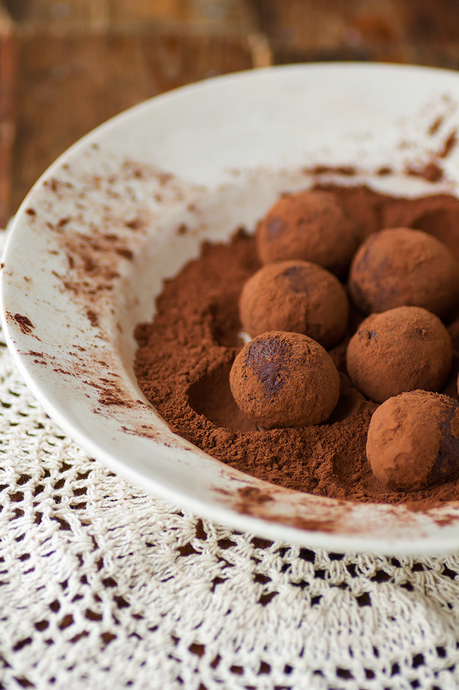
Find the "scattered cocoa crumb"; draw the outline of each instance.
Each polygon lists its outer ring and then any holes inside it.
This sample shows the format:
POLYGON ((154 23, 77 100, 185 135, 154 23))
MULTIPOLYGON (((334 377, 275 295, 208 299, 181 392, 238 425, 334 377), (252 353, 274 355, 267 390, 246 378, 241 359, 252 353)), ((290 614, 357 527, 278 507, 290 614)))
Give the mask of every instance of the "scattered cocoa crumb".
POLYGON ((88 308, 87 310, 86 308, 86 315, 88 318, 91 324, 91 326, 97 327, 99 325, 99 321, 98 316, 94 311, 88 308))
POLYGON ((100 395, 98 400, 102 405, 107 406, 117 405, 118 406, 131 406, 131 400, 125 400, 118 392, 110 390, 104 390, 100 395))
POLYGON ((169 173, 159 172, 157 174, 157 178, 161 186, 164 186, 170 182, 174 177, 173 175, 169 173))
POLYGON ((443 159, 447 157, 455 147, 457 143, 457 131, 453 130, 447 138, 444 143, 442 150, 438 154, 439 157, 443 159))
POLYGON ((116 249, 115 248, 116 253, 125 258, 129 260, 133 260, 134 256, 133 252, 130 250, 126 248, 121 247, 116 249))
POLYGON ((356 168, 350 165, 338 166, 333 166, 317 165, 311 168, 304 168, 303 171, 305 174, 320 175, 331 173, 346 176, 353 176, 357 174, 356 168))
POLYGON ((263 504, 270 501, 274 501, 273 497, 268 494, 264 493, 255 487, 243 487, 238 490, 238 494, 244 501, 248 501, 252 504, 263 504))
POLYGON ((57 229, 61 229, 67 225, 70 222, 71 218, 69 217, 64 217, 66 218, 62 218, 57 222, 56 227, 57 229))
POLYGON ((391 175, 393 172, 392 168, 388 166, 382 166, 377 170, 376 174, 380 176, 384 176, 391 175))
POLYGON ((434 161, 430 161, 423 167, 417 168, 408 166, 405 170, 405 173, 411 176, 421 177, 427 181, 433 183, 437 182, 443 179, 444 172, 440 166, 434 161))
POLYGON ((136 230, 140 228, 141 227, 141 223, 139 219, 137 218, 130 221, 126 221, 125 224, 125 226, 131 229, 136 230))
POLYGON ((32 323, 28 317, 26 316, 21 315, 17 313, 17 314, 14 315, 14 318, 19 325, 23 334, 29 334, 34 327, 32 323))
POLYGON ((439 116, 430 126, 428 130, 428 134, 433 137, 435 134, 441 126, 443 124, 444 118, 443 116, 439 116))
POLYGON ((340 524, 339 520, 326 520, 322 521, 314 520, 309 520, 296 516, 292 521, 292 525, 300 529, 303 529, 309 531, 319 531, 329 533, 334 533, 340 529, 340 524))

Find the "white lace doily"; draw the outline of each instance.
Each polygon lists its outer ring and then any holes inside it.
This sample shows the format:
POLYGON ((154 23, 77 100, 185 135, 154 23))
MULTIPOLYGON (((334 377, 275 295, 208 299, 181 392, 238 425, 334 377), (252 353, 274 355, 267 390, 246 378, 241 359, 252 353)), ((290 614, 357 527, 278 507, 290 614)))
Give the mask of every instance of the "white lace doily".
POLYGON ((76 446, 46 415, 21 380, 3 342, 0 352, 0 688, 62 688, 75 690, 131 688, 205 690, 259 689, 281 690, 417 688, 442 690, 459 687, 459 553, 445 558, 390 558, 316 552, 282 543, 272 543, 200 520, 126 483, 76 446))

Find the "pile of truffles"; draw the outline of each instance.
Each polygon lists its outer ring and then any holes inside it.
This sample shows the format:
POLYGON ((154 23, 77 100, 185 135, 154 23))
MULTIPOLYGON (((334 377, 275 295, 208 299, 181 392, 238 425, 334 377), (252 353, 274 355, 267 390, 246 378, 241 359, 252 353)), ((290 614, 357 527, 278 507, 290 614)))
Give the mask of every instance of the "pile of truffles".
POLYGON ((423 231, 406 228, 389 228, 373 233, 359 246, 359 229, 354 219, 343 210, 332 192, 314 190, 283 196, 259 223, 257 230, 257 251, 263 267, 247 281, 240 296, 239 309, 243 330, 251 339, 236 357, 230 373, 230 389, 239 408, 260 430, 315 425, 327 422, 340 397, 340 375, 327 350, 349 337, 346 356, 348 377, 365 397, 379 404, 371 420, 366 448, 368 461, 376 478, 385 486, 402 492, 425 488, 459 477, 459 403, 440 393, 449 377, 453 359, 453 345, 443 321, 459 303, 459 263, 445 244, 423 231), (349 327, 349 298, 358 329, 349 327))

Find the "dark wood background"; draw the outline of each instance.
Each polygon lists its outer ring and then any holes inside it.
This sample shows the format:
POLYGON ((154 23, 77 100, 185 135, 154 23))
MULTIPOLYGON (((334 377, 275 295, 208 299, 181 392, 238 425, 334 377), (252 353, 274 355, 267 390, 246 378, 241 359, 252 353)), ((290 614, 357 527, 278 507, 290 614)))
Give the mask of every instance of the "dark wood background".
POLYGON ((234 71, 283 63, 340 60, 366 60, 411 63, 459 69, 459 0, 65 0, 0 0, 0 227, 6 223, 36 179, 57 156, 81 136, 111 116, 149 97, 187 83, 234 71))

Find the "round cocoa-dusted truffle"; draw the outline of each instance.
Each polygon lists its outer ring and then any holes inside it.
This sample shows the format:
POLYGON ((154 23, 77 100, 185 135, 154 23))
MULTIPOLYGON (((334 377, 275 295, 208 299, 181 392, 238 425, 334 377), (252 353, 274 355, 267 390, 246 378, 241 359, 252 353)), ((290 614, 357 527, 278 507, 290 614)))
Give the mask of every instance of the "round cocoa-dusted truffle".
POLYGON ((356 388, 376 402, 382 402, 393 396, 403 392, 418 389, 436 391, 442 388, 445 384, 452 365, 453 349, 449 333, 438 317, 424 309, 419 307, 400 307, 378 314, 372 314, 361 323, 357 331, 351 339, 347 349, 347 366, 349 375, 356 388))
POLYGON ((380 312, 400 306, 421 306, 442 317, 459 301, 459 264, 448 247, 434 237, 422 231, 405 228, 395 228, 380 231, 369 236, 356 252, 351 265, 349 280, 349 290, 354 303, 363 313, 380 312))
POLYGON ((321 191, 305 191, 300 193, 283 196, 260 222, 257 229, 257 245, 259 257, 263 264, 285 260, 301 260, 313 262, 327 269, 341 278, 345 275, 358 244, 356 224, 341 207, 333 193, 321 191))
POLYGON ((414 491, 459 478, 459 403, 447 396, 420 390, 414 390, 389 399, 374 411, 369 427, 366 450, 368 460, 375 476, 387 487, 403 491, 414 491))
POLYGON ((310 338, 302 334, 279 331, 272 331, 259 336, 245 346, 235 359, 230 374, 231 391, 238 406, 247 417, 264 429, 305 426, 317 424, 327 419, 335 407, 339 398, 340 380, 339 374, 330 356, 322 346, 310 338))
POLYGON ((268 264, 255 273, 244 285, 239 302, 240 317, 244 329, 253 337, 266 332, 279 330, 302 333, 314 339, 326 348, 332 347, 343 338, 347 326, 349 307, 346 292, 337 278, 327 270, 315 264, 301 261, 285 261, 277 263, 268 264))

